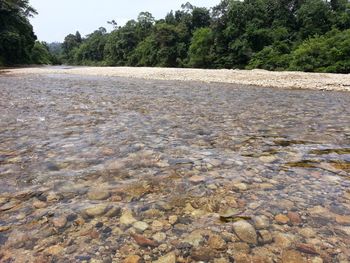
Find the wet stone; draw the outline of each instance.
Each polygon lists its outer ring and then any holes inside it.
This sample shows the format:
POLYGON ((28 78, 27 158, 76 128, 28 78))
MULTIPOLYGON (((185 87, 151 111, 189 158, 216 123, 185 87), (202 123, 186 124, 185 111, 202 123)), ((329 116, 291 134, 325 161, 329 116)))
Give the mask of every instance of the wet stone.
POLYGON ((130 225, 136 222, 137 221, 133 216, 133 214, 131 210, 124 210, 120 218, 120 223, 124 225, 130 225))
POLYGON ((152 240, 153 239, 159 243, 163 242, 166 238, 166 234, 162 232, 158 232, 152 236, 152 240))
POLYGON ((253 226, 247 222, 242 220, 234 223, 233 222, 233 227, 234 231, 241 240, 250 244, 256 244, 257 242, 257 235, 255 230, 253 226))
POLYGON ((275 216, 275 219, 277 223, 282 224, 286 224, 290 221, 289 220, 288 216, 281 214, 279 214, 275 216))
POLYGON ((266 216, 257 216, 253 218, 254 224, 256 229, 267 229, 269 226, 270 225, 269 220, 266 216))
POLYGON ((149 228, 149 226, 146 222, 138 221, 134 223, 133 222, 133 227, 138 230, 142 232, 149 228))
POLYGON ((104 215, 110 208, 111 207, 107 204, 97 204, 84 209, 83 212, 83 214, 89 217, 95 217, 104 215))
POLYGON ((175 252, 171 252, 159 258, 155 261, 152 262, 156 263, 176 263, 176 256, 175 252))
POLYGON ((90 191, 89 191, 87 195, 90 200, 105 200, 109 198, 110 197, 110 193, 109 192, 105 190, 94 189, 90 191))
POLYGON ((124 263, 140 263, 142 259, 141 258, 140 256, 136 255, 131 255, 127 257, 123 262, 124 263))
POLYGON ((282 253, 282 263, 300 263, 307 262, 307 260, 303 258, 301 254, 297 251, 293 250, 287 250, 283 252, 282 253))
POLYGON ((287 216, 293 225, 294 224, 301 224, 302 222, 300 215, 296 212, 288 212, 287 216))
POLYGON ((218 250, 224 250, 226 247, 226 242, 218 235, 211 235, 208 240, 208 245, 211 249, 218 250))
MULTIPOLYGON (((350 184, 348 179, 350 98, 347 92, 290 90, 219 83, 202 83, 65 74, 33 75, 2 74, 0 84, 0 105, 6 114, 0 114, 0 262, 34 262, 149 263, 153 262, 268 263, 278 262, 297 263, 347 262, 350 255, 348 242, 350 235, 350 184)), ((60 73, 63 68, 57 67, 54 72, 60 73)), ((70 73, 80 69, 69 68, 70 73)))
POLYGON ((63 215, 62 216, 56 217, 52 220, 54 227, 58 228, 59 229, 64 228, 66 226, 67 222, 67 217, 63 215))

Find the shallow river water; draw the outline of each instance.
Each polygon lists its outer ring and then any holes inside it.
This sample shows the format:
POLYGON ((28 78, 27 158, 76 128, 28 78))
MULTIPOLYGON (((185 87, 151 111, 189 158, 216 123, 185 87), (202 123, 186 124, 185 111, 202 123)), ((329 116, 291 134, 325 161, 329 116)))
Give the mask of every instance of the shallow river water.
POLYGON ((300 90, 283 90, 226 84, 209 84, 194 82, 158 81, 105 77, 58 75, 2 75, 0 79, 0 262, 121 262, 130 263, 153 262, 163 263, 182 262, 281 262, 288 263, 311 262, 350 262, 350 93, 300 90))

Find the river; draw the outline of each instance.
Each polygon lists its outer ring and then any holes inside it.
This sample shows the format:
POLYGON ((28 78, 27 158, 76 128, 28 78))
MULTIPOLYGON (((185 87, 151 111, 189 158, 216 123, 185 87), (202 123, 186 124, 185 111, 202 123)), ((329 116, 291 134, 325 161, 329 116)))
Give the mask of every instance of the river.
POLYGON ((349 262, 350 256, 350 92, 279 89, 229 84, 152 80, 59 74, 33 75, 0 75, 0 262, 212 262, 216 263, 233 262, 349 262))

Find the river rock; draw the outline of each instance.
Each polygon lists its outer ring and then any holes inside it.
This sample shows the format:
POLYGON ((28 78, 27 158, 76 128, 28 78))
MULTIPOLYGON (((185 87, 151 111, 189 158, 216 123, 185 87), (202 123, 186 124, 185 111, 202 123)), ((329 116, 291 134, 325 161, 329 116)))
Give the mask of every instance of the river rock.
POLYGON ((222 239, 221 236, 217 235, 211 235, 208 240, 208 245, 211 249, 218 250, 225 250, 226 246, 226 244, 225 240, 222 239))
POLYGON ((250 244, 257 244, 257 235, 255 230, 253 226, 247 222, 243 220, 233 223, 233 227, 234 231, 241 240, 250 244))
POLYGON ((155 242, 155 241, 145 237, 141 235, 135 234, 131 234, 131 235, 139 246, 144 247, 154 247, 158 246, 157 242, 155 242))
POLYGON ((161 231, 163 229, 164 225, 161 221, 156 220, 152 222, 152 226, 151 226, 153 231, 161 231))
POLYGON ((171 225, 174 225, 178 220, 178 216, 176 215, 172 215, 168 217, 170 218, 168 220, 171 225))
POLYGON ((140 256, 136 255, 131 255, 127 257, 123 262, 124 263, 141 263, 141 259, 142 260, 140 256))
POLYGON ((158 232, 152 236, 152 240, 153 239, 159 243, 163 242, 166 238, 166 234, 162 232, 158 232))
POLYGON ((128 210, 125 210, 122 214, 122 216, 120 218, 120 223, 124 225, 130 225, 136 222, 137 221, 133 216, 132 211, 128 210))
POLYGON ((260 230, 261 229, 267 229, 269 226, 270 225, 269 220, 266 216, 262 215, 264 216, 257 216, 253 218, 253 221, 256 229, 260 230))
POLYGON ((83 214, 87 215, 89 217, 95 217, 104 215, 109 209, 110 207, 109 208, 108 204, 96 204, 98 205, 91 206, 83 210, 83 214))
POLYGON ((273 240, 272 236, 270 232, 266 230, 261 230, 260 232, 259 230, 258 240, 260 244, 268 244, 273 242, 273 240))
POLYGON ((171 252, 167 254, 166 255, 159 258, 158 259, 158 260, 152 262, 155 263, 176 263, 176 256, 175 252, 171 252))
POLYGON ((12 228, 9 226, 0 226, 0 233, 3 232, 10 230, 12 228))
POLYGON ((292 250, 287 250, 282 253, 282 263, 305 263, 307 262, 298 251, 292 250))
POLYGON ((187 236, 183 241, 185 243, 187 243, 193 246, 193 247, 197 247, 202 243, 204 239, 202 234, 200 230, 196 230, 198 231, 194 231, 187 236))
POLYGON ((301 244, 297 244, 296 247, 297 250, 304 253, 314 255, 319 255, 319 254, 316 250, 313 245, 309 244, 299 243, 301 244))
POLYGON ((55 217, 52 221, 52 222, 54 226, 55 227, 59 229, 63 228, 65 227, 67 223, 67 219, 66 216, 62 215, 63 216, 55 217))
POLYGON ((292 211, 288 212, 287 216, 291 222, 292 223, 296 225, 301 224, 302 222, 300 215, 296 212, 290 212, 292 211))
POLYGON ((205 177, 203 176, 195 175, 189 178, 190 183, 191 182, 193 183, 197 183, 204 182, 205 181, 205 177))
POLYGON ((142 232, 149 228, 149 226, 146 222, 140 221, 136 221, 138 222, 133 223, 133 227, 138 230, 142 232))
POLYGON ((92 189, 94 190, 90 190, 87 195, 88 199, 93 200, 105 200, 109 198, 110 197, 110 193, 108 191, 101 189, 92 189))
POLYGON ((345 225, 350 225, 350 216, 346 215, 337 215, 336 214, 335 219, 338 224, 345 225))
POLYGON ((246 184, 244 183, 237 183, 233 185, 234 188, 240 191, 246 191, 248 188, 246 184))
POLYGON ((279 214, 275 216, 275 219, 277 223, 282 224, 287 224, 289 222, 289 218, 285 215, 281 214, 279 214))
POLYGON ((274 240, 276 245, 281 248, 287 248, 291 246, 295 240, 295 236, 291 234, 286 233, 282 233, 278 232, 274 234, 273 237, 274 240))
POLYGON ((33 203, 33 207, 37 209, 47 208, 45 207, 47 207, 47 203, 39 200, 35 200, 33 203))

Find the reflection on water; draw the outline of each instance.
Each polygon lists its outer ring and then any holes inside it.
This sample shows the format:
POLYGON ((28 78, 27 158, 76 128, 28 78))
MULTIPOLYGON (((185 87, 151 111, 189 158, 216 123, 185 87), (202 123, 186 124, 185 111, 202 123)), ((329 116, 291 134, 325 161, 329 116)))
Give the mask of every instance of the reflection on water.
POLYGON ((0 262, 125 262, 152 262, 159 259, 167 262, 217 262, 327 262, 347 262, 350 258, 350 108, 350 93, 334 92, 282 90, 218 84, 166 81, 156 81, 59 75, 29 76, 0 76, 0 262))

